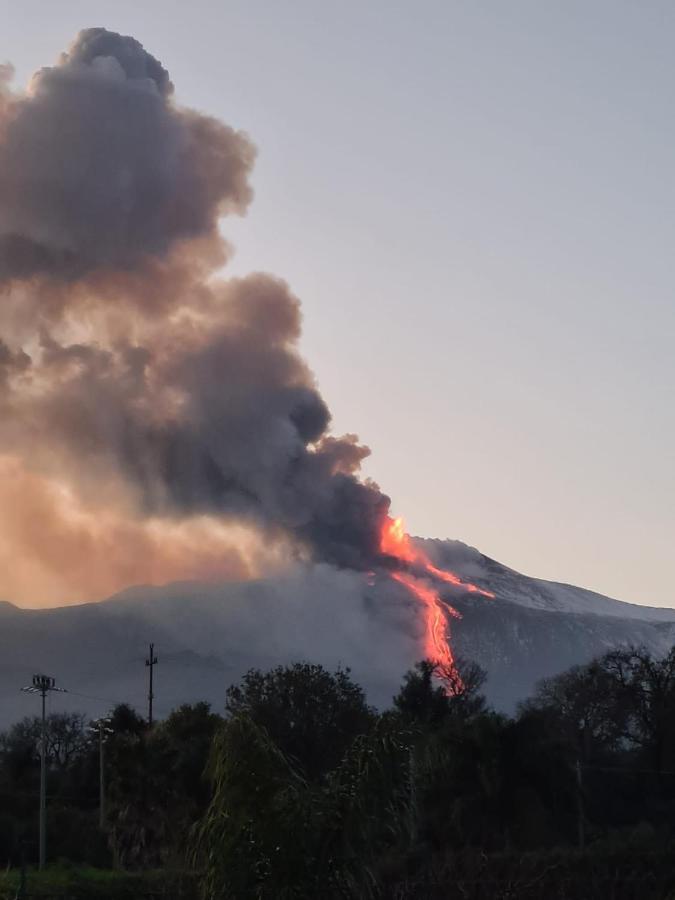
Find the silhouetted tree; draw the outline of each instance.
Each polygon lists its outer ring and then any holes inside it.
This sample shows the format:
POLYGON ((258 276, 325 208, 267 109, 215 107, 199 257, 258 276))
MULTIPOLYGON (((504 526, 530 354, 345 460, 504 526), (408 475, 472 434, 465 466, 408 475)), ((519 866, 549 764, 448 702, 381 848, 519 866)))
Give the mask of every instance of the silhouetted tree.
POLYGON ((485 710, 485 699, 481 692, 486 678, 486 673, 477 663, 461 659, 448 671, 440 663, 426 659, 419 662, 404 675, 404 682, 399 692, 393 699, 394 708, 408 723, 413 724, 423 731, 438 729, 451 717, 463 719, 468 718, 485 710))
POLYGON ((602 658, 601 663, 614 683, 616 697, 625 713, 625 736, 632 745, 640 749, 642 758, 659 773, 675 763, 675 647, 662 659, 655 659, 645 648, 631 648, 610 652, 602 658))
POLYGON ((367 705, 363 689, 352 680, 349 670, 338 669, 332 674, 318 664, 297 663, 290 666, 280 666, 266 673, 256 670, 247 671, 240 685, 231 686, 226 693, 226 710, 230 716, 245 714, 258 726, 264 729, 284 755, 299 767, 305 777, 315 781, 337 766, 356 736, 368 733, 375 720, 375 712, 367 705))
POLYGON ((164 865, 168 862, 181 860, 186 850, 186 839, 192 826, 204 812, 210 799, 204 775, 214 734, 224 720, 211 712, 207 703, 180 706, 165 721, 158 723, 151 731, 129 707, 118 707, 111 718, 113 733, 109 745, 111 775, 109 787, 110 799, 109 817, 111 841, 117 860, 121 865, 133 868, 164 865))
POLYGON ((399 692, 393 699, 394 708, 408 722, 426 731, 440 727, 450 714, 450 700, 445 685, 439 680, 440 668, 438 663, 425 659, 415 664, 415 667, 404 675, 404 682, 399 692))

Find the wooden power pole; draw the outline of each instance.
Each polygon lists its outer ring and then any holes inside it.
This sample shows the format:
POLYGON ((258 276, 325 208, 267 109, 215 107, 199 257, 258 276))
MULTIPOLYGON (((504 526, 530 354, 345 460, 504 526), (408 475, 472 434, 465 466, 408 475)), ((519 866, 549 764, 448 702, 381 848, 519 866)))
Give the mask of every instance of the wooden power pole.
POLYGON ((145 664, 149 669, 149 681, 148 704, 148 724, 151 729, 153 723, 153 701, 154 697, 153 688, 153 674, 154 666, 158 663, 158 659, 154 654, 154 643, 149 643, 149 657, 145 660, 145 664))

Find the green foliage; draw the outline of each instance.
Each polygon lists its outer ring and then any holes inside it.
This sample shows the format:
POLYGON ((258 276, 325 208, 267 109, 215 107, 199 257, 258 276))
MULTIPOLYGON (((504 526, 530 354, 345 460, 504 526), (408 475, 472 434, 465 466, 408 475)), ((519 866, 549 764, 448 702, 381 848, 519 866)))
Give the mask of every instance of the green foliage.
POLYGON ((136 712, 133 708, 126 704, 118 704, 113 710, 109 718, 109 726, 113 733, 117 737, 141 737, 146 731, 148 727, 146 720, 136 712))
POLYGON ((438 664, 428 660, 422 660, 416 664, 415 668, 404 675, 404 682, 399 693, 393 698, 394 708, 409 722, 427 730, 440 727, 450 714, 450 699, 444 687, 435 679, 439 668, 438 664))
MULTIPOLYGON (((153 872, 134 874, 88 867, 56 866, 41 872, 31 870, 27 872, 26 888, 30 899, 62 900, 138 900, 146 896, 158 897, 164 896, 173 900, 196 900, 197 890, 194 876, 183 871, 153 872)), ((15 900, 20 881, 19 871, 13 870, 0 875, 0 900, 15 900)))
POLYGON ((578 666, 556 677, 542 682, 533 698, 524 705, 524 709, 535 709, 549 715, 552 723, 561 729, 570 741, 576 744, 578 754, 587 763, 597 763, 615 760, 630 751, 643 766, 659 772, 675 768, 675 648, 661 659, 655 659, 645 649, 632 647, 609 652, 585 666, 578 666))
POLYGON ((425 871, 398 883, 390 896, 400 900, 531 900, 649 900, 675 900, 675 869, 672 862, 675 846, 653 848, 632 846, 626 843, 612 847, 603 846, 584 852, 564 848, 526 853, 505 852, 489 854, 473 851, 457 853, 437 861, 425 871))
MULTIPOLYGON (((107 863, 109 859, 105 841, 98 832, 95 808, 98 795, 98 777, 97 754, 91 743, 83 715, 75 713, 49 715, 46 722, 47 782, 50 814, 48 818, 47 838, 52 857, 61 856, 80 862, 107 863)), ((21 845, 27 841, 31 853, 37 833, 37 802, 39 797, 41 720, 37 717, 23 719, 0 737, 0 858, 18 860, 21 845)))
POLYGON ((179 864, 184 859, 186 835, 207 807, 210 796, 204 773, 213 737, 223 719, 211 712, 208 703, 180 706, 166 720, 150 730, 128 710, 117 710, 112 719, 113 736, 109 743, 108 756, 110 766, 108 823, 111 843, 117 863, 128 868, 155 867, 169 863, 179 864))
MULTIPOLYGON (((640 648, 617 650, 544 682, 513 719, 487 710, 481 691, 485 672, 471 663, 459 662, 459 676, 424 660, 407 673, 390 710, 376 715, 347 671, 330 672, 308 663, 247 673, 241 684, 227 690, 227 718, 213 714, 207 704, 184 705, 151 729, 130 707, 116 707, 105 752, 108 781, 108 818, 105 833, 98 828, 98 741, 88 733, 82 715, 50 717, 48 747, 48 857, 104 866, 112 861, 128 870, 182 869, 188 848, 203 900, 290 900, 294 898, 509 898, 659 900, 675 887, 664 861, 675 833, 675 652, 656 660, 640 648), (582 830, 588 852, 572 850, 582 830)), ((16 865, 22 845, 32 860, 36 852, 40 725, 27 718, 0 737, 0 856, 16 865)), ((33 875, 32 896, 71 897, 190 896, 177 885, 149 874, 105 876, 72 868, 33 875)), ((17 875, 10 873, 0 883, 0 898, 14 895, 17 875)))
POLYGON ((586 762, 604 760, 620 749, 626 732, 629 710, 626 700, 606 665, 606 658, 600 658, 582 666, 575 666, 555 677, 541 681, 534 696, 521 706, 521 715, 535 714, 548 718, 550 727, 560 733, 586 762))
POLYGON ((406 722, 426 733, 437 730, 451 719, 467 720, 485 710, 486 706, 481 690, 486 679, 486 672, 475 663, 459 659, 451 671, 445 670, 440 663, 425 659, 419 662, 404 675, 404 682, 399 692, 393 699, 394 708, 406 722))
MULTIPOLYGON (((46 722, 46 758, 49 768, 65 769, 73 757, 82 751, 87 739, 84 726, 85 717, 77 713, 55 713, 48 716, 46 722)), ((37 716, 25 718, 16 724, 6 733, 0 736, 0 752, 10 761, 26 767, 39 766, 41 747, 41 719, 37 716)))
MULTIPOLYGON (((62 858, 104 866, 114 861, 129 868, 143 868, 181 861, 185 854, 186 836, 194 822, 202 816, 210 798, 207 781, 203 778, 212 738, 222 719, 211 712, 207 704, 181 707, 150 732, 144 719, 126 705, 117 706, 111 715, 105 751, 108 819, 105 833, 99 829, 99 755, 98 734, 89 732, 82 714, 53 715, 47 719, 48 801, 47 838, 49 859, 62 858)), ((40 721, 36 718, 21 721, 0 738, 0 858, 17 862, 23 845, 30 860, 36 855, 39 766, 40 721)))
POLYGON ((602 658, 602 662, 614 683, 616 696, 626 713, 625 723, 625 737, 639 752, 640 759, 658 772, 675 767, 675 647, 663 658, 655 659, 642 647, 611 652, 602 658))
POLYGON ((320 785, 307 781, 270 737, 250 716, 240 713, 228 720, 215 742, 212 762, 213 800, 198 833, 197 850, 200 867, 204 868, 204 898, 255 898, 358 897, 373 897, 378 878, 375 869, 379 853, 408 834, 412 820, 409 744, 400 733, 377 729, 353 742, 341 764, 320 785))
POLYGON ((349 669, 330 673, 321 666, 307 663, 298 663, 286 667, 280 666, 266 673, 251 669, 244 677, 241 684, 229 688, 226 697, 226 710, 232 716, 244 714, 265 731, 286 756, 292 760, 310 780, 319 779, 338 764, 355 737, 368 732, 375 719, 375 713, 366 703, 363 689, 351 680, 349 669))

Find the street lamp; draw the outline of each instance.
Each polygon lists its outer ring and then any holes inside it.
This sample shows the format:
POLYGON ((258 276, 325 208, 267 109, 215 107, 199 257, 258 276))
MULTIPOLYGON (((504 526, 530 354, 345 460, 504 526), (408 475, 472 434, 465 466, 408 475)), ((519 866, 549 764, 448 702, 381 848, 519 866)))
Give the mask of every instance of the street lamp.
POLYGON ((99 826, 103 831, 105 828, 106 812, 105 807, 105 780, 104 749, 106 738, 115 732, 110 726, 112 720, 110 716, 106 716, 93 721, 89 729, 92 732, 97 732, 99 741, 99 826))
POLYGON ((44 869, 46 856, 46 718, 45 709, 47 692, 67 692, 66 689, 55 687, 55 678, 42 674, 34 674, 32 680, 32 685, 21 688, 24 693, 40 693, 42 699, 41 710, 41 733, 40 804, 39 829, 39 869, 44 869))

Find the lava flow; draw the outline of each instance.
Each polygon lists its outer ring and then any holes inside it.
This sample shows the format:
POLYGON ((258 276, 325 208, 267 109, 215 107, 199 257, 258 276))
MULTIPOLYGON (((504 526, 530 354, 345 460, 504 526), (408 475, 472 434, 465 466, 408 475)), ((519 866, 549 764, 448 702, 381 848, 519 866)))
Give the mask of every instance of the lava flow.
POLYGON ((438 592, 429 581, 435 579, 494 600, 494 594, 475 585, 464 581, 454 573, 434 566, 424 552, 414 545, 405 530, 402 518, 386 517, 380 537, 380 550, 385 555, 399 560, 407 568, 392 573, 392 577, 407 588, 424 606, 426 628, 424 646, 426 657, 439 665, 445 681, 451 683, 453 691, 461 691, 463 686, 456 665, 452 648, 450 644, 447 617, 461 618, 461 613, 441 598, 438 592))

